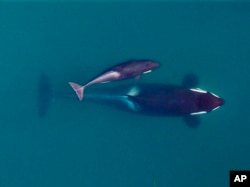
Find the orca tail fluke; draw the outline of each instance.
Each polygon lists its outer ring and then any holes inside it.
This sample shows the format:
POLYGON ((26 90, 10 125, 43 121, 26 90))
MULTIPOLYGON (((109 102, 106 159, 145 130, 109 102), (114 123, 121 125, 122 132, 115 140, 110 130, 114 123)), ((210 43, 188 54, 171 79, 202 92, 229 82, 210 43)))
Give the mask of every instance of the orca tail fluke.
POLYGON ((46 74, 42 73, 39 78, 38 87, 38 114, 40 117, 44 117, 48 111, 50 106, 50 104, 53 98, 53 90, 51 85, 49 79, 46 74))
POLYGON ((83 99, 84 95, 84 88, 86 87, 73 82, 69 82, 70 85, 75 92, 80 101, 83 99))

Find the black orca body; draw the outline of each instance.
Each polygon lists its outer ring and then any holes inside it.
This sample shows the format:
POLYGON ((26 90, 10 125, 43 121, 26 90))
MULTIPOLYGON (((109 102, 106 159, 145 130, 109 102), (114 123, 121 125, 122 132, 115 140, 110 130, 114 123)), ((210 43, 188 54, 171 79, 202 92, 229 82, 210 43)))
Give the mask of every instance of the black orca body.
POLYGON ((214 110, 218 108, 224 104, 224 100, 220 98, 216 95, 212 93, 199 89, 190 88, 190 89, 180 86, 161 84, 149 84, 145 85, 141 85, 136 88, 137 90, 135 95, 128 95, 128 99, 136 106, 132 107, 137 109, 136 111, 143 114, 159 116, 178 116, 183 117, 188 126, 193 127, 197 127, 200 123, 200 118, 196 115, 207 113, 214 110))
POLYGON ((214 94, 200 89, 187 89, 180 86, 169 85, 163 84, 148 84, 144 85, 138 86, 138 90, 136 95, 128 95, 130 100, 134 102, 135 104, 139 106, 141 112, 143 112, 156 115, 173 116, 193 115, 205 113, 209 112, 215 109, 220 106, 225 102, 220 98, 214 94))
MULTIPOLYGON (((139 84, 135 86, 127 85, 108 87, 92 90, 92 92, 86 95, 86 101, 97 102, 123 110, 146 115, 161 116, 176 116, 183 117, 187 125, 191 127, 196 127, 200 124, 200 120, 197 114, 207 113, 216 109, 224 104, 224 100, 212 93, 200 89, 194 88, 198 83, 197 77, 193 75, 187 75, 185 78, 181 86, 176 85, 158 84, 139 84)), ((47 111, 51 99, 52 91, 48 79, 43 75, 41 78, 43 84, 40 84, 39 95, 39 111, 42 111, 43 116, 47 111)), ((68 98, 77 100, 77 98, 73 92, 68 98)))
MULTIPOLYGON (((181 86, 177 85, 161 84, 156 83, 152 84, 139 84, 135 86, 131 87, 127 94, 124 94, 126 91, 123 90, 123 93, 119 92, 120 87, 115 87, 108 93, 104 93, 97 95, 93 95, 91 94, 86 97, 93 101, 100 102, 110 105, 112 101, 112 103, 117 105, 119 102, 119 108, 124 110, 128 110, 133 112, 147 115, 160 116, 173 116, 182 117, 188 126, 193 127, 197 127, 200 123, 200 118, 196 115, 207 113, 217 109, 224 104, 224 100, 218 96, 210 92, 197 88, 199 81, 196 75, 187 74, 184 79, 181 86), (112 95, 115 91, 117 91, 117 95, 112 95)), ((97 93, 101 93, 100 89, 97 93)), ((123 88, 127 87, 124 84, 123 88)))

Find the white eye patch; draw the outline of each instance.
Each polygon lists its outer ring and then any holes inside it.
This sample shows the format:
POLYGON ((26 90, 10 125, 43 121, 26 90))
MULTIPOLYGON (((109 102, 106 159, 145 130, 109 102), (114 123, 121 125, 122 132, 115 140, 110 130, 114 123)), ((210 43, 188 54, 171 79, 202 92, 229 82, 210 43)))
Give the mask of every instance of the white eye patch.
POLYGON ((144 74, 152 72, 152 70, 149 70, 144 72, 142 73, 144 74))
POLYGON ((196 89, 189 89, 192 91, 202 93, 206 93, 208 92, 199 88, 194 88, 196 89))
POLYGON ((205 111, 201 111, 199 112, 194 112, 189 115, 196 115, 208 113, 205 111))
POLYGON ((210 92, 210 94, 211 94, 216 97, 219 98, 221 98, 219 96, 215 94, 210 92))

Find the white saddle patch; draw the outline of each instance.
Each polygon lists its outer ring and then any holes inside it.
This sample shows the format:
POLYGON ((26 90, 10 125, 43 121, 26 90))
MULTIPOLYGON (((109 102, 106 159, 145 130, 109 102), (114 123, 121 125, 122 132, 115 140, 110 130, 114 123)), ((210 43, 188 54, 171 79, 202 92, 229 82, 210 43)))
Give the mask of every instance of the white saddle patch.
POLYGON ((136 86, 135 86, 131 88, 127 94, 127 95, 132 96, 136 96, 140 93, 140 89, 136 86))

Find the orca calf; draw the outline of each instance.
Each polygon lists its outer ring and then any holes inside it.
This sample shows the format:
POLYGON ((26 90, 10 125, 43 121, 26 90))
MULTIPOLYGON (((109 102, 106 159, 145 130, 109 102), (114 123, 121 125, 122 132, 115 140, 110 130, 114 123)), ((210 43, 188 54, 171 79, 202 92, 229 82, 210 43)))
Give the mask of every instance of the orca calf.
POLYGON ((113 81, 126 79, 134 77, 138 77, 142 74, 151 72, 154 69, 160 66, 160 64, 154 61, 150 60, 130 60, 116 65, 110 68, 109 68, 100 74, 84 85, 83 86, 73 82, 69 82, 69 83, 72 88, 76 93, 80 101, 81 100, 82 100, 84 96, 84 89, 88 86, 99 83, 104 83, 113 81))

